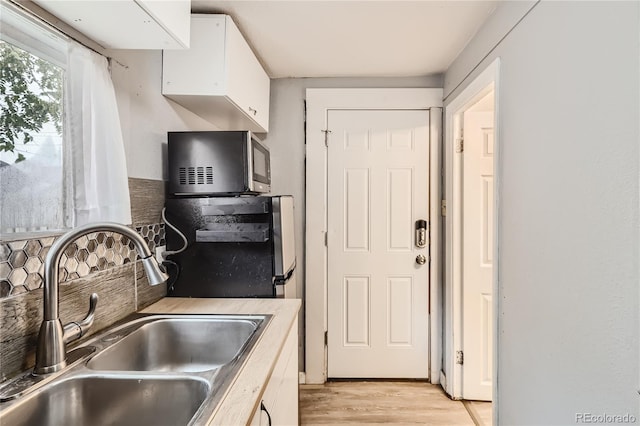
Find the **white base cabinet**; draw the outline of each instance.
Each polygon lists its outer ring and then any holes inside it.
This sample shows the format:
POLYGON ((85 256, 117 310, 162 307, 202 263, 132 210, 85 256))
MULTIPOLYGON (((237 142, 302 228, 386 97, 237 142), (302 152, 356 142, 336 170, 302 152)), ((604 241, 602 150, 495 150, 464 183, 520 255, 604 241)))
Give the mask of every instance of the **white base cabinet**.
POLYGON ((296 317, 280 355, 265 389, 261 402, 255 412, 251 422, 251 426, 290 426, 299 424, 299 410, 298 405, 299 401, 298 382, 298 321, 296 317))
POLYGON ((192 14, 191 19, 191 44, 189 49, 181 51, 169 50, 163 52, 162 94, 223 130, 248 130, 259 133, 267 132, 269 124, 269 111, 270 79, 229 15, 212 14, 192 14))

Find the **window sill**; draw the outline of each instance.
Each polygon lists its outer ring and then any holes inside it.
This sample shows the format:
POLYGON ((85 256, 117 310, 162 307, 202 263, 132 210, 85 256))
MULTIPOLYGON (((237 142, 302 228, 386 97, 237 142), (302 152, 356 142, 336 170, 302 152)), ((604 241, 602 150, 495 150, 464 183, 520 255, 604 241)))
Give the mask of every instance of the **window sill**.
POLYGON ((39 231, 27 232, 5 233, 0 233, 0 242, 23 241, 25 240, 38 239, 50 237, 56 237, 63 234, 68 231, 64 229, 62 230, 51 230, 39 231))

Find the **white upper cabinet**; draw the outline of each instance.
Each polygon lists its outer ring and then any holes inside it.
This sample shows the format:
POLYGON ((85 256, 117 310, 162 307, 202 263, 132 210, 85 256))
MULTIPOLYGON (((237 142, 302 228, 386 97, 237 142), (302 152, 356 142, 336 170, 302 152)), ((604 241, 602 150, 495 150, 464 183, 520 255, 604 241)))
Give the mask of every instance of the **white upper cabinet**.
POLYGON ((269 113, 270 79, 253 53, 251 49, 230 17, 226 15, 214 15, 194 14, 191 18, 191 47, 187 50, 163 51, 163 64, 162 93, 184 107, 224 130, 249 130, 260 133, 268 131, 269 113))
POLYGON ((183 49, 189 47, 191 0, 111 0, 89 1, 65 0, 33 0, 40 6, 64 22, 106 48, 121 49, 183 49))

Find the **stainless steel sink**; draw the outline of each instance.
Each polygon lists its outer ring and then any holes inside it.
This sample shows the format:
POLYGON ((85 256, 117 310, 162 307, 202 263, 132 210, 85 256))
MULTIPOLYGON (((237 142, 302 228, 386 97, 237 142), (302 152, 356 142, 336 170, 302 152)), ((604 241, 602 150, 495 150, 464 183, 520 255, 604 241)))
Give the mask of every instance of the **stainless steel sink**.
POLYGON ((27 372, 15 380, 0 385, 0 425, 138 425, 169 426, 205 424, 238 372, 270 320, 270 315, 229 316, 215 315, 148 315, 136 314, 128 321, 110 329, 79 346, 67 356, 68 367, 62 371, 46 375, 35 376, 27 372))
POLYGON ((207 319, 171 318, 154 321, 146 324, 92 358, 87 365, 90 369, 108 371, 163 371, 198 372, 216 369, 228 363, 237 356, 260 324, 256 320, 230 319, 207 319))
POLYGON ((88 376, 78 376, 58 381, 25 398, 22 403, 3 413, 1 421, 3 425, 75 426, 98 425, 147 425, 151 426, 170 425, 187 425, 207 396, 211 387, 205 380, 190 378, 123 378, 88 376))

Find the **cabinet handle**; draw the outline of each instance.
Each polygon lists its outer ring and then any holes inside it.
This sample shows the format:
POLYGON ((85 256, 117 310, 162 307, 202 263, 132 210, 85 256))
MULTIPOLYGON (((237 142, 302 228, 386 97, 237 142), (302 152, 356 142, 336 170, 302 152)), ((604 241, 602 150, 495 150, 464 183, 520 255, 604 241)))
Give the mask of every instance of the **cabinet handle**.
POLYGON ((260 407, 261 411, 263 411, 267 414, 268 420, 268 426, 272 426, 272 422, 271 417, 267 409, 264 404, 264 401, 261 401, 261 405, 260 407))
POLYGON ((257 110, 254 109, 250 107, 248 108, 249 112, 252 112, 255 117, 257 114, 257 110))

